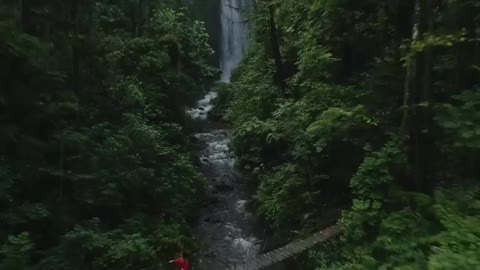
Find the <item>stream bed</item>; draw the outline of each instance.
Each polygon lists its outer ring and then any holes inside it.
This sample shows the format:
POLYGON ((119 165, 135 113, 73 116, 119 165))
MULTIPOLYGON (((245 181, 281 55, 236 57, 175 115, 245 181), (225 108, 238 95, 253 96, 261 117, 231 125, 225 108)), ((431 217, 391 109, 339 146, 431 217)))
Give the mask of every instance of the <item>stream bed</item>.
POLYGON ((249 206, 252 202, 252 197, 248 189, 247 183, 242 178, 240 174, 235 168, 235 161, 233 153, 230 148, 230 131, 218 123, 213 123, 207 120, 208 112, 213 108, 212 101, 216 96, 215 92, 210 92, 202 100, 198 101, 197 107, 187 111, 191 118, 204 122, 202 131, 194 135, 202 147, 199 158, 201 163, 201 169, 208 182, 207 186, 206 197, 198 214, 199 220, 195 230, 195 236, 200 246, 198 257, 198 264, 194 269, 207 270, 223 270, 245 262, 259 253, 261 246, 258 235, 259 226, 249 206))

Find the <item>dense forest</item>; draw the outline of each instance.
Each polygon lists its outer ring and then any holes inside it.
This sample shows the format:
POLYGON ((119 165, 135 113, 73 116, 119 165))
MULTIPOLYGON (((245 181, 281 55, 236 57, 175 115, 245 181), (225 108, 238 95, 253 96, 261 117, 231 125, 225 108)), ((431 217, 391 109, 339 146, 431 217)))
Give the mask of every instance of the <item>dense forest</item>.
POLYGON ((259 213, 269 221, 276 233, 292 238, 336 222, 338 218, 343 231, 340 239, 324 245, 298 260, 301 269, 480 269, 480 172, 478 168, 480 147, 480 2, 465 0, 444 1, 440 0, 277 0, 254 1, 249 14, 252 30, 251 46, 248 55, 234 76, 233 83, 221 90, 221 101, 227 104, 219 107, 226 111, 225 119, 232 123, 234 131, 233 143, 241 165, 249 174, 258 187, 256 195, 259 213))
MULTIPOLYGON (((297 257, 288 269, 334 270, 387 269, 471 270, 480 268, 480 52, 480 1, 468 0, 251 0, 243 12, 250 30, 248 52, 229 83, 215 85, 218 97, 210 118, 225 122, 232 128, 232 144, 240 170, 255 189, 255 210, 275 235, 286 242, 338 223, 341 228, 341 235, 297 257)), ((218 15, 211 14, 216 2, 195 0, 0 0, 0 270, 170 269, 167 262, 181 250, 192 254, 199 248, 191 232, 205 186, 205 178, 197 165, 196 145, 191 135, 193 127, 184 112, 220 78, 216 66, 220 36, 207 34, 206 24, 218 29, 218 15), (206 6, 194 8, 193 1, 206 6)))
POLYGON ((188 137, 184 127, 184 107, 202 93, 218 71, 206 63, 213 52, 208 43, 208 37, 202 22, 192 20, 191 13, 181 1, 106 0, 2 1, 0 29, 0 144, 0 269, 156 269, 180 249, 194 249, 189 224, 196 196, 203 186, 202 177, 195 166, 188 137))

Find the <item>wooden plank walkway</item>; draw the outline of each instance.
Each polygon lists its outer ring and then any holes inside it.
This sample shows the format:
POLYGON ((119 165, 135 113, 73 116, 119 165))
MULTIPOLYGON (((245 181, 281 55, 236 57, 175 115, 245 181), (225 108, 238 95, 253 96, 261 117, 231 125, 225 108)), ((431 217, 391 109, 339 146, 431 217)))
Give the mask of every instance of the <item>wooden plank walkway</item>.
POLYGON ((324 242, 336 236, 340 233, 340 227, 336 225, 316 233, 305 239, 293 242, 275 250, 262 254, 256 258, 247 262, 243 265, 235 266, 228 270, 260 270, 282 261, 293 256, 298 254, 314 246, 319 243, 324 242))

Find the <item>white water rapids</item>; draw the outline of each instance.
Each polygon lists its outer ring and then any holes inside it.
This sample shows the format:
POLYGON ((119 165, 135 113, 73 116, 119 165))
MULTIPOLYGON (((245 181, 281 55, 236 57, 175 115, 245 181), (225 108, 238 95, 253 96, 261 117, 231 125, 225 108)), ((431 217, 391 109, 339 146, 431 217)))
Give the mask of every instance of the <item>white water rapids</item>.
MULTIPOLYGON (((230 135, 228 129, 218 128, 211 128, 212 124, 208 119, 208 114, 213 108, 212 102, 217 96, 216 91, 211 91, 202 99, 197 102, 197 106, 186 111, 191 118, 204 122, 202 131, 195 136, 203 146, 200 156, 201 168, 205 176, 208 180, 207 197, 199 213, 200 219, 195 231, 195 235, 200 246, 197 263, 195 269, 206 270, 224 270, 246 261, 256 256, 260 249, 259 241, 255 236, 257 227, 255 218, 248 207, 252 199, 245 182, 240 177, 234 166, 234 158, 230 146, 230 135)), ((220 67, 222 72, 221 81, 228 83, 233 71, 243 59, 248 43, 248 28, 242 12, 247 8, 247 0, 220 0, 221 26, 220 67)))

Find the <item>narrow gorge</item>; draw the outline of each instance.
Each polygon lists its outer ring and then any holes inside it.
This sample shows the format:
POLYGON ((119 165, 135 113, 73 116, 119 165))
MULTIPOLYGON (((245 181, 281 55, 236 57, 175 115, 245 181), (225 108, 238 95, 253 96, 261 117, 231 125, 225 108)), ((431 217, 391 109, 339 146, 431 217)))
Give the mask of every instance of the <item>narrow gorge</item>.
MULTIPOLYGON (((211 91, 202 99, 198 101, 196 107, 188 111, 190 117, 201 122, 201 131, 194 136, 202 146, 200 157, 202 171, 208 182, 207 197, 199 214, 199 221, 195 233, 199 246, 198 265, 195 269, 206 270, 224 270, 244 263, 256 257, 260 250, 260 242, 258 234, 259 226, 250 208, 252 197, 244 180, 236 169, 234 155, 230 147, 230 131, 226 125, 208 120, 209 113, 213 108, 213 101, 217 96, 216 91, 211 91)), ((221 30, 220 54, 221 82, 228 83, 234 69, 241 61, 246 51, 248 43, 248 24, 242 13, 247 6, 247 0, 221 0, 220 6, 221 30)))

